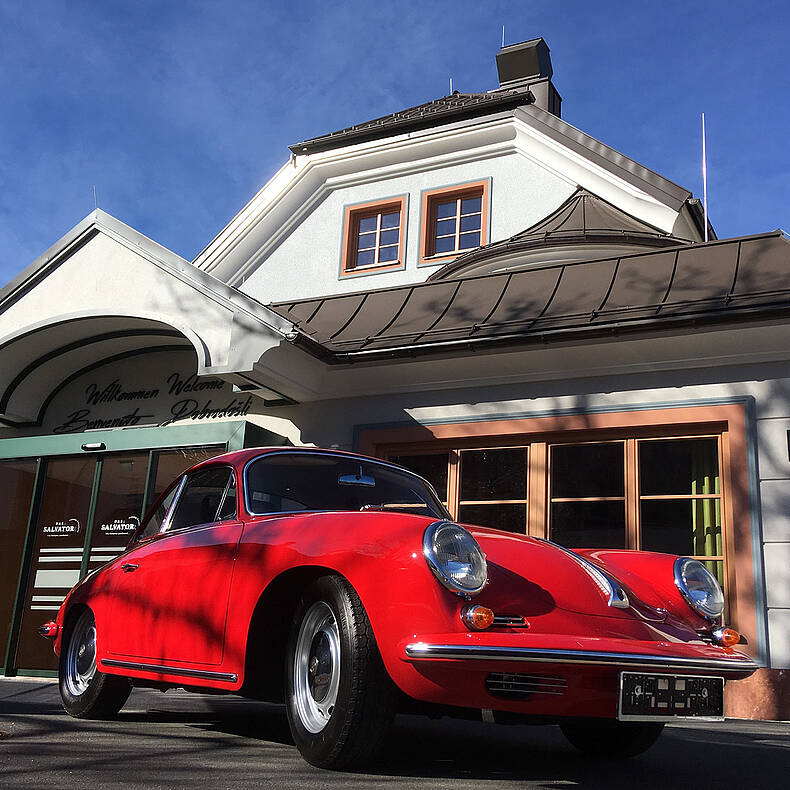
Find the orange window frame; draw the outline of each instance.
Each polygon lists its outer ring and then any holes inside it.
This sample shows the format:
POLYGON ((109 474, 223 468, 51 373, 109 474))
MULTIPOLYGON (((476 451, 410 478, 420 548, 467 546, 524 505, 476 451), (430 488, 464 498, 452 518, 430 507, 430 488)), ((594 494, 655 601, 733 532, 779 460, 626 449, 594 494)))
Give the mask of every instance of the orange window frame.
POLYGON ((434 248, 436 236, 437 214, 437 205, 454 200, 458 201, 471 197, 481 197, 481 207, 480 247, 488 243, 489 191, 489 180, 471 182, 452 187, 430 190, 422 192, 420 254, 419 265, 427 265, 448 262, 473 248, 459 249, 460 221, 456 214, 456 248, 452 251, 436 253, 434 248))
MULTIPOLYGON (((549 536, 549 485, 550 445, 608 441, 625 441, 626 452, 634 455, 625 469, 636 470, 637 441, 649 439, 718 437, 721 486, 722 530, 722 556, 703 558, 723 561, 729 621, 751 641, 756 640, 757 624, 751 526, 746 418, 745 406, 738 404, 712 404, 708 406, 687 406, 615 412, 438 424, 395 428, 370 428, 359 431, 358 450, 367 455, 382 457, 469 448, 523 445, 529 448, 526 534, 538 537, 549 536)), ((639 486, 638 475, 632 472, 626 481, 628 546, 640 548, 639 486)), ((455 519, 458 499, 457 464, 452 464, 452 453, 448 484, 448 508, 455 519)))
MULTIPOLYGON (((344 224, 340 273, 340 278, 405 269, 405 237, 407 202, 407 195, 402 195, 390 199, 346 206, 344 214, 344 224), (359 224, 362 219, 395 212, 400 211, 398 247, 396 260, 373 265, 355 266, 358 249, 359 224)), ((376 250, 380 248, 377 235, 376 250)))

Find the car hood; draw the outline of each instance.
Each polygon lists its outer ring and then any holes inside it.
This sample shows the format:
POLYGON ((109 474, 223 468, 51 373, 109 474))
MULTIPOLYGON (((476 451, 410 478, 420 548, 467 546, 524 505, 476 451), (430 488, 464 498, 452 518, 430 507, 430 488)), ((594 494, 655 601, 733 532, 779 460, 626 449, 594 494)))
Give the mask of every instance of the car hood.
POLYGON ((487 559, 489 582, 486 591, 499 610, 530 616, 546 613, 554 608, 587 615, 644 619, 659 621, 664 619, 664 613, 643 603, 623 584, 631 605, 628 609, 609 606, 609 594, 602 590, 593 573, 586 567, 583 559, 569 551, 544 540, 470 525, 464 525, 478 541, 487 559))

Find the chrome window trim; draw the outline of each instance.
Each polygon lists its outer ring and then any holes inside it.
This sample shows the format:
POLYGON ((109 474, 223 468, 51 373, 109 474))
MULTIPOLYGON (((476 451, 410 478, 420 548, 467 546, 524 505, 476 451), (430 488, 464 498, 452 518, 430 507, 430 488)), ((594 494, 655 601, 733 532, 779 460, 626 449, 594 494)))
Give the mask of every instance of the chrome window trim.
POLYGON ((433 644, 418 642, 409 644, 405 647, 405 657, 415 660, 460 659, 518 662, 585 664, 621 666, 652 667, 667 669, 707 669, 732 673, 753 672, 759 667, 752 659, 739 653, 737 658, 728 659, 675 657, 662 655, 562 649, 496 646, 433 644))
POLYGON ((238 498, 236 504, 236 511, 233 516, 218 521, 216 517, 227 493, 228 485, 232 479, 235 483, 235 469, 231 464, 214 464, 194 470, 195 474, 211 469, 218 468, 225 468, 230 470, 231 474, 228 482, 225 487, 213 521, 191 525, 171 530, 170 527, 175 508, 181 497, 183 490, 186 486, 190 473, 184 473, 175 496, 161 527, 157 535, 168 534, 179 534, 185 531, 213 524, 221 523, 238 520, 238 498))
POLYGON ((182 474, 180 481, 176 489, 174 497, 168 509, 160 527, 160 528, 154 537, 169 531, 169 526, 172 520, 175 506, 178 502, 186 482, 186 474, 182 474))
POLYGON ((242 474, 244 491, 243 496, 243 502, 247 513, 251 516, 275 516, 325 512, 329 513, 344 512, 337 510, 331 510, 326 508, 270 513, 260 513, 253 510, 250 505, 249 496, 248 473, 249 467, 256 462, 271 455, 293 455, 316 456, 359 461, 392 469, 415 478, 420 481, 435 498, 441 512, 446 516, 446 521, 451 518, 433 487, 427 480, 413 472, 398 465, 364 456, 351 453, 335 453, 323 450, 314 451, 308 448, 296 448, 287 450, 274 449, 266 451, 248 460, 244 465, 242 474))

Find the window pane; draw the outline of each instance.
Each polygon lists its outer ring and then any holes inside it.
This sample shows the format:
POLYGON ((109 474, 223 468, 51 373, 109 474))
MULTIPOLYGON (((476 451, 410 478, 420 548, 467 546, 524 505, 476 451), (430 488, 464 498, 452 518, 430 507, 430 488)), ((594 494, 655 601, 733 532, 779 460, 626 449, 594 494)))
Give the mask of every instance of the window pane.
POLYGON ((479 231, 474 233, 466 233, 460 235, 459 248, 462 249, 468 249, 480 246, 480 240, 481 236, 479 231))
POLYGON ((723 555, 721 528, 721 507, 719 499, 707 499, 703 500, 643 500, 640 504, 641 516, 642 546, 644 550, 694 556, 719 556, 723 555))
POLYGON ((461 501, 503 499, 526 499, 526 479, 527 451, 524 447, 515 449, 498 449, 461 451, 461 474, 460 497, 461 501))
POLYGON ((481 196, 465 198, 461 202, 461 214, 478 213, 482 211, 482 200, 481 196))
POLYGON ((223 452, 225 448, 220 446, 212 447, 195 447, 173 450, 162 451, 154 454, 154 463, 151 472, 155 479, 155 483, 149 499, 149 505, 154 502, 176 477, 180 476, 186 469, 200 462, 223 452))
POLYGON ((380 243, 382 246, 385 245, 397 244, 399 239, 399 228, 390 230, 382 231, 380 238, 380 243))
POLYGON ((436 236, 441 236, 454 235, 455 233, 456 224, 455 217, 451 219, 443 220, 436 222, 436 236))
POLYGON ((359 234, 358 241, 358 250, 373 249, 376 245, 376 233, 369 233, 359 234))
POLYGON ((481 216, 477 214, 466 216, 467 217, 462 217, 460 221, 460 232, 479 231, 481 226, 481 216))
MULTIPOLYGON (((712 573, 719 583, 719 584, 724 590, 725 585, 723 565, 723 561, 719 560, 718 561, 704 560, 703 563, 708 570, 712 573)), ((725 612, 725 623, 727 618, 725 612)))
POLYGON ((459 521, 467 523, 515 532, 526 533, 526 504, 493 504, 491 505, 461 505, 459 509, 459 521))
POLYGON ((394 463, 406 467, 427 480, 431 483, 443 501, 447 501, 448 459, 447 452, 435 454, 425 455, 408 455, 394 456, 389 459, 394 463))
POLYGON ((382 228, 399 228, 400 224, 400 211, 382 215, 382 228))
POLYGON ((439 219, 450 217, 455 217, 457 209, 457 203, 454 199, 453 201, 438 204, 436 208, 436 217, 439 219))
POLYGON ((371 265, 375 263, 375 250, 365 250, 357 253, 356 260, 356 266, 364 266, 371 265))
POLYGON ((232 471, 226 467, 216 467, 196 472, 189 476, 185 487, 176 505, 169 529, 174 530, 192 526, 214 522, 232 471))
POLYGON ((551 540, 570 548, 625 548, 625 502, 570 502, 552 503, 551 508, 551 540))
POLYGON ((639 462, 641 495, 692 494, 716 494, 720 492, 718 453, 718 442, 716 438, 640 441, 639 444, 639 462))
POLYGON ((377 229, 377 215, 370 217, 364 217, 359 219, 359 233, 374 231, 377 229))
POLYGON ((381 248, 379 252, 379 262, 391 262, 397 260, 397 255, 398 249, 397 244, 396 246, 386 247, 381 248))
POLYGON ((455 247, 455 237, 453 236, 446 237, 437 239, 435 243, 435 253, 441 253, 454 251, 455 247))
POLYGON ((621 442, 611 443, 576 445, 559 445, 551 447, 551 498, 572 498, 624 496, 624 446, 621 442))

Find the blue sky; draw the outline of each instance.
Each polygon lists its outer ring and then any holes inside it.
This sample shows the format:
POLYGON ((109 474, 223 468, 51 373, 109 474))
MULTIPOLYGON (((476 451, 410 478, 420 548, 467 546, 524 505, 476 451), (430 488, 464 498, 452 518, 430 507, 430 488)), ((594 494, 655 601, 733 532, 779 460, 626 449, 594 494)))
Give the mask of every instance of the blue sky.
POLYGON ((495 56, 505 23, 507 44, 543 35, 550 48, 565 120, 700 195, 700 111, 705 111, 708 128, 710 216, 721 238, 790 226, 790 152, 788 144, 790 77, 787 50, 790 4, 778 2, 660 2, 500 2, 493 0, 362 2, 200 2, 0 0, 0 282, 8 281, 92 210, 95 183, 100 207, 188 259, 192 259, 288 158, 288 144, 446 95, 449 75, 460 91, 482 91, 497 87, 495 56))

